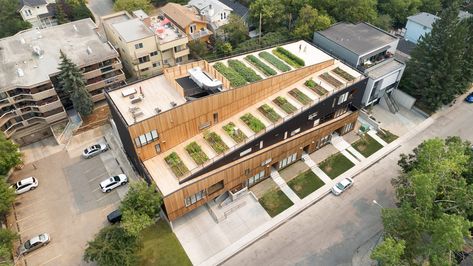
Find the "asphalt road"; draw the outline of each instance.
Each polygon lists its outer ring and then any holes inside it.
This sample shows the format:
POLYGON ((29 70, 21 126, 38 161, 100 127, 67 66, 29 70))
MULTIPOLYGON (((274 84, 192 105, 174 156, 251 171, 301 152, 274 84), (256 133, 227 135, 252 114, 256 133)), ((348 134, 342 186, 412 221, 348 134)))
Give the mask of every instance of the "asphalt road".
POLYGON ((458 101, 456 105, 442 112, 432 125, 409 140, 392 153, 356 177, 354 187, 339 197, 329 195, 250 246, 227 261, 223 265, 352 265, 352 260, 358 248, 375 237, 383 229, 380 217, 380 207, 372 203, 374 199, 384 207, 393 207, 393 189, 390 183, 391 178, 397 175, 399 170, 397 163, 400 153, 408 153, 425 139, 436 137, 444 137, 456 135, 473 142, 473 105, 458 101))

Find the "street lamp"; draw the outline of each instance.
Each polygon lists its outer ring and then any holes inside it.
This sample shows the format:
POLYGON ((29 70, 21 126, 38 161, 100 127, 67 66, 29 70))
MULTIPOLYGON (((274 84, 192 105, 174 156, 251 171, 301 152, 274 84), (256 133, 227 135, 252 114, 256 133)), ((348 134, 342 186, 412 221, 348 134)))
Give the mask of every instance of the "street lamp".
POLYGON ((376 200, 373 200, 372 202, 382 208, 385 208, 383 206, 379 204, 376 200))

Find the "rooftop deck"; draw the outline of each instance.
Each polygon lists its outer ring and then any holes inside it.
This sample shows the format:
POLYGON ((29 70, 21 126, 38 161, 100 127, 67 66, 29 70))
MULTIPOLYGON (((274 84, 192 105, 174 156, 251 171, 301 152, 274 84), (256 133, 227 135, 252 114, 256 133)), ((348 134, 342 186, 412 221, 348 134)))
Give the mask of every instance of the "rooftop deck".
MULTIPOLYGON (((261 135, 310 107, 323 100, 335 92, 347 86, 359 81, 363 76, 358 72, 336 60, 334 65, 314 73, 309 77, 303 79, 281 90, 262 101, 247 108, 227 119, 209 128, 202 133, 195 136, 167 151, 144 162, 144 164, 164 196, 172 193, 188 183, 183 184, 179 184, 179 180, 184 180, 185 178, 217 160, 241 146, 261 135), (163 159, 173 152, 177 154, 189 171, 189 172, 179 177, 175 175, 169 165, 163 159), (197 164, 186 150, 185 147, 193 142, 196 142, 209 159, 201 165, 197 164), (204 137, 208 132, 213 132, 217 134, 228 148, 219 154, 204 137), (251 114, 264 124, 264 129, 256 133, 239 118, 247 113, 251 114), (222 128, 232 122, 247 138, 239 143, 222 128), (272 108, 279 118, 274 122, 263 113, 260 107, 265 104, 272 108), (303 103, 290 93, 296 88, 310 99, 308 102, 303 103), (283 97, 289 104, 293 106, 293 112, 292 112, 273 101, 279 96, 283 97), (325 90, 318 92, 307 87, 304 83, 311 79, 325 90), (356 79, 349 81, 345 80, 333 71, 338 68, 341 69, 356 79), (341 84, 340 86, 335 86, 320 77, 323 73, 329 73, 330 76, 341 84)), ((313 64, 327 60, 332 58, 324 53, 321 59, 306 59, 313 64)), ((298 43, 289 45, 292 50, 298 50, 298 43)), ((200 180, 197 178, 189 182, 200 180)))

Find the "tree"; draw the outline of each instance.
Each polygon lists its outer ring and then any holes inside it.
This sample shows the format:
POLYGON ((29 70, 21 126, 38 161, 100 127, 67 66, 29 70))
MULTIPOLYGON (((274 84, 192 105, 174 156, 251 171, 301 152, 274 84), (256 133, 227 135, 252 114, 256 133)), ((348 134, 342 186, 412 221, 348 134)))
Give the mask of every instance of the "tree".
POLYGON ((0 175, 0 217, 2 217, 7 214, 11 207, 15 199, 15 195, 14 191, 10 187, 10 185, 6 182, 4 177, 0 175))
POLYGON ((66 14, 65 15, 64 6, 64 1, 59 2, 59 0, 56 4, 56 16, 58 24, 62 24, 70 22, 66 14))
POLYGON ((17 11, 18 5, 18 1, 6 0, 0 0, 0 38, 4 38, 15 34, 20 31, 31 28, 31 24, 29 22, 23 21, 17 11))
POLYGON ((287 13, 284 6, 280 0, 255 0, 250 4, 249 11, 249 16, 254 25, 259 25, 260 17, 261 14, 262 32, 267 32, 276 28, 283 26, 286 21, 287 13))
POLYGON ((231 44, 229 42, 225 42, 220 41, 216 42, 216 52, 219 56, 220 55, 226 56, 231 54, 232 50, 233 49, 231 44))
POLYGON ((61 62, 59 66, 60 73, 59 75, 59 79, 61 87, 70 98, 72 102, 74 107, 81 115, 85 116, 90 115, 93 111, 93 102, 90 93, 86 90, 85 86, 85 82, 82 76, 82 74, 78 67, 61 51, 60 55, 61 62))
POLYGON ((6 260, 4 261, 0 261, 0 265, 9 265, 11 262, 10 257, 11 259, 11 252, 13 248, 13 241, 17 239, 18 239, 18 235, 14 232, 8 229, 6 229, 0 228, 0 259, 6 260))
POLYGON ((132 265, 136 265, 137 261, 137 257, 136 253, 139 248, 139 243, 136 237, 127 233, 124 229, 116 225, 108 226, 100 230, 100 231, 93 241, 89 241, 84 254, 84 260, 87 262, 96 262, 99 266, 132 265))
POLYGON ((10 170, 12 168, 18 165, 22 162, 21 158, 21 154, 19 150, 17 145, 10 140, 6 139, 5 135, 1 131, 0 134, 0 176, 3 175, 7 175, 7 174, 10 170))
POLYGON ((458 16, 459 11, 458 6, 454 4, 443 11, 439 19, 434 22, 432 31, 421 39, 411 54, 411 58, 407 63, 405 73, 400 85, 403 90, 415 97, 431 111, 435 111, 441 106, 449 103, 453 101, 457 95, 464 93, 468 87, 467 85, 473 81, 473 77, 469 74, 465 75, 464 68, 469 65, 471 66, 471 62, 467 62, 471 57, 468 51, 471 47, 471 36, 468 35, 469 28, 466 23, 460 23, 458 16))
POLYGON ((326 10, 328 14, 335 18, 338 21, 343 21, 355 23, 363 21, 373 23, 376 19, 378 14, 377 13, 376 4, 377 6, 377 0, 314 0, 314 6, 319 9, 326 10))
POLYGON ((241 17, 233 13, 229 15, 228 23, 222 26, 221 29, 226 39, 230 42, 233 47, 237 46, 240 43, 248 39, 248 28, 245 24, 241 17))
POLYGON ((59 24, 66 23, 70 21, 74 21, 87 18, 95 19, 92 13, 88 8, 85 0, 56 0, 56 16, 59 24))
POLYGON ((376 26, 384 30, 389 31, 391 28, 393 23, 391 18, 389 15, 385 14, 381 15, 379 15, 373 23, 376 26))
POLYGON ((312 38, 315 31, 323 30, 327 28, 331 25, 331 18, 327 15, 318 13, 318 10, 309 5, 305 5, 302 9, 300 9, 298 18, 293 33, 292 31, 293 36, 297 38, 308 39, 312 38))
POLYGON ((407 21, 407 17, 418 13, 419 8, 422 4, 422 0, 380 0, 378 4, 378 8, 380 13, 389 15, 393 20, 394 24, 398 27, 403 27, 407 21))
POLYGON ((415 149, 413 154, 403 155, 398 163, 402 169, 402 174, 393 179, 398 208, 392 209, 383 209, 382 217, 386 235, 399 241, 405 241, 405 248, 401 258, 409 264, 421 264, 428 263, 432 265, 441 265, 446 262, 453 260, 453 252, 461 251, 465 243, 465 239, 471 235, 468 230, 473 224, 467 219, 473 215, 473 184, 468 182, 464 175, 471 170, 473 163, 473 155, 469 142, 463 141, 457 137, 452 137, 445 140, 433 139, 425 141, 415 149))
POLYGON ((188 43, 191 55, 195 58, 199 58, 199 59, 205 56, 209 53, 206 43, 202 40, 200 39, 196 39, 198 40, 193 40, 188 43))
POLYGON ((140 212, 133 210, 127 209, 123 211, 122 216, 122 220, 121 225, 125 231, 129 234, 134 236, 139 237, 140 232, 154 223, 154 221, 151 217, 144 213, 140 213, 140 212))
POLYGON ((371 258, 378 261, 379 264, 385 266, 400 266, 405 264, 400 257, 403 255, 405 247, 405 241, 403 240, 397 241, 391 237, 387 237, 382 243, 375 248, 371 255, 371 258))
POLYGON ((151 12, 152 6, 150 0, 116 0, 113 7, 115 11, 122 11, 124 10, 130 12, 140 9, 148 13, 150 10, 151 12))

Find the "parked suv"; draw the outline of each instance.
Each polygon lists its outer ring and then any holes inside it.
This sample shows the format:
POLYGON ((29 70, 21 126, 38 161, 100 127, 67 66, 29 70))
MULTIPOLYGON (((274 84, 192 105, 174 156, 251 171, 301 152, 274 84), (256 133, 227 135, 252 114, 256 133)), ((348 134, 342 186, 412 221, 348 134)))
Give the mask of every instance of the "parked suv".
POLYGON ((110 147, 106 144, 102 144, 96 144, 89 147, 83 150, 82 156, 86 159, 91 158, 99 154, 108 150, 109 148, 110 147))
POLYGON ((107 216, 107 220, 112 224, 116 223, 121 221, 122 215, 121 211, 118 209, 112 212, 108 215, 107 216))
POLYGON ((124 185, 128 182, 126 175, 122 174, 120 174, 116 176, 113 176, 103 181, 99 184, 101 190, 106 193, 110 192, 110 191, 119 186, 124 185))
POLYGON ((15 194, 21 194, 31 190, 34 190, 39 184, 36 178, 32 177, 29 177, 17 182, 10 187, 15 190, 15 194))

